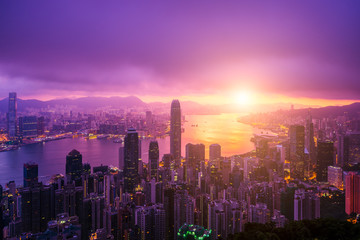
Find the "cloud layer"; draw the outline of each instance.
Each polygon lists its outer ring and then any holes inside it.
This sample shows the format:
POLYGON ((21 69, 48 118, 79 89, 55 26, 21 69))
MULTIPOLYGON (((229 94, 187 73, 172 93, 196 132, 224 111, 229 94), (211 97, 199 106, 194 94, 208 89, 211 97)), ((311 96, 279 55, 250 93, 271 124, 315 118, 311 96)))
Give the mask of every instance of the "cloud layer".
POLYGON ((79 95, 129 95, 168 96, 220 94, 236 88, 250 88, 260 92, 298 97, 312 97, 332 99, 359 99, 360 93, 360 1, 302 1, 297 3, 286 1, 252 1, 248 3, 241 1, 186 1, 172 2, 162 1, 140 2, 88 2, 76 1, 22 3, 3 1, 0 6, 0 96, 6 96, 8 91, 18 91, 22 96, 52 95, 56 96, 79 95))

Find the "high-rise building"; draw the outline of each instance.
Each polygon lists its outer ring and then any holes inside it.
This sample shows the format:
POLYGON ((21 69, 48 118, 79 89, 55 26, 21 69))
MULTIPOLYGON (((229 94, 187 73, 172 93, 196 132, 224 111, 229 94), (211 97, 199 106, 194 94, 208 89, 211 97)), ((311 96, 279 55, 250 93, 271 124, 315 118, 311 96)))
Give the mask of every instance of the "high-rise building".
POLYGON ((298 221, 306 219, 310 220, 318 218, 320 218, 320 199, 315 193, 306 191, 303 189, 297 189, 299 190, 295 190, 294 201, 294 221, 298 221))
POLYGON ((164 199, 165 219, 165 235, 166 239, 172 240, 176 239, 175 234, 177 233, 174 231, 175 223, 175 189, 171 188, 166 188, 164 191, 164 199))
POLYGON ((136 186, 138 182, 139 174, 138 175, 139 159, 139 140, 137 131, 133 128, 129 128, 127 132, 127 134, 124 139, 124 188, 125 192, 133 193, 136 186))
POLYGON ((347 164, 350 163, 360 163, 360 133, 356 132, 351 132, 353 133, 348 133, 345 135, 339 135, 338 140, 338 165, 342 166, 347 164))
POLYGON ((78 151, 74 149, 66 156, 66 175, 69 175, 71 179, 71 181, 75 181, 75 182, 77 186, 81 184, 81 176, 83 171, 82 156, 79 151, 78 151))
POLYGON ((198 174, 201 170, 200 168, 201 164, 205 162, 205 145, 203 144, 194 144, 188 143, 186 146, 186 180, 197 185, 198 183, 198 174))
POLYGON ((303 179, 306 166, 305 159, 305 153, 304 155, 305 149, 305 130, 304 126, 300 125, 292 125, 289 130, 290 142, 290 175, 292 178, 303 179))
POLYGON ((38 164, 34 163, 25 163, 23 167, 24 173, 24 187, 28 187, 36 185, 38 182, 38 164))
POLYGON ((176 167, 180 166, 181 160, 181 111, 180 104, 179 100, 173 100, 171 104, 171 109, 170 130, 170 153, 173 155, 175 162, 176 167))
POLYGON ((317 145, 317 156, 316 171, 317 175, 316 177, 317 181, 323 182, 327 181, 328 175, 327 171, 328 167, 334 164, 334 146, 333 142, 326 141, 328 142, 318 142, 317 145))
POLYGON ((157 182, 158 178, 159 158, 159 149, 158 142, 156 141, 151 141, 149 145, 149 161, 150 175, 150 179, 155 179, 157 182))
POLYGON ((345 212, 350 215, 350 214, 354 212, 358 214, 360 213, 360 176, 358 173, 354 172, 348 172, 348 173, 345 178, 345 212))
POLYGON ((10 94, 9 92, 9 102, 8 107, 7 122, 7 126, 8 134, 10 138, 14 138, 17 134, 17 96, 15 92, 11 92, 10 94))
POLYGON ((218 144, 211 144, 209 147, 209 161, 211 162, 217 159, 221 158, 221 146, 218 144))
POLYGON ((328 180, 329 184, 334 186, 340 189, 344 188, 343 187, 343 173, 342 168, 333 166, 328 166, 327 174, 328 178, 328 180))
POLYGON ((310 160, 311 163, 314 164, 316 160, 315 144, 314 139, 314 128, 312 120, 312 117, 309 109, 307 120, 306 118, 305 133, 305 147, 307 150, 309 154, 310 160))
POLYGON ((19 118, 19 135, 25 137, 36 137, 38 133, 38 120, 36 116, 25 116, 19 118))

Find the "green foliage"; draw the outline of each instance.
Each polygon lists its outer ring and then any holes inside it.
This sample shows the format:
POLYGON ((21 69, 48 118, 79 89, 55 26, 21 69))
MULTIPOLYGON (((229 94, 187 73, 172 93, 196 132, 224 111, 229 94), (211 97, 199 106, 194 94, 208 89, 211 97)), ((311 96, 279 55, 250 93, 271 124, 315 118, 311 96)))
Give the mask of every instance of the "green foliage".
POLYGON ((331 240, 360 239, 360 224, 352 224, 345 221, 333 219, 325 219, 320 219, 312 220, 294 221, 290 222, 283 228, 276 228, 272 223, 265 224, 249 223, 245 224, 245 231, 234 235, 229 235, 228 240, 301 240, 305 239, 318 240, 331 240))

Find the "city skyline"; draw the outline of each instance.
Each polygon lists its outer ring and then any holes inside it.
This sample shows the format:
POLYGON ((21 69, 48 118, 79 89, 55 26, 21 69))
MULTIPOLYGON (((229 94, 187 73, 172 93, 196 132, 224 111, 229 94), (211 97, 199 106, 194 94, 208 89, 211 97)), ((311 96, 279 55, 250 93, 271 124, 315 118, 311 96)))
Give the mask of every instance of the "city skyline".
POLYGON ((207 2, 194 3, 125 3, 89 4, 65 2, 59 3, 31 4, 1 3, 0 39, 0 82, 2 86, 0 94, 4 96, 9 92, 15 91, 26 99, 35 98, 44 100, 68 97, 99 96, 122 96, 135 95, 147 101, 170 101, 174 98, 199 102, 248 105, 281 102, 310 105, 342 105, 359 100, 358 61, 360 36, 358 30, 360 4, 354 0, 345 3, 324 1, 293 3, 285 1, 261 3, 231 1, 227 3, 207 2))

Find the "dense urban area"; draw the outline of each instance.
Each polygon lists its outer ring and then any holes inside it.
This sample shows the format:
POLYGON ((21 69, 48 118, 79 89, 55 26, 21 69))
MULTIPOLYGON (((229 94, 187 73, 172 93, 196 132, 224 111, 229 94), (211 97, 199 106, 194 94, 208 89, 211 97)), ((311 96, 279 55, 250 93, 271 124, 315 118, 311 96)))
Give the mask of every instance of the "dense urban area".
POLYGON ((64 155, 65 175, 58 173, 45 182, 39 180, 39 165, 36 161, 25 163, 23 167, 23 183, 15 183, 11 178, 0 190, 1 209, 0 214, 0 239, 151 239, 159 240, 172 239, 355 239, 360 237, 359 219, 360 214, 360 120, 358 111, 345 111, 341 108, 327 109, 292 109, 265 113, 249 114, 236 120, 263 130, 262 134, 255 134, 251 140, 254 144, 254 151, 223 157, 220 145, 215 142, 209 146, 209 158, 205 158, 205 145, 188 143, 185 148, 185 152, 181 152, 183 115, 179 100, 172 100, 171 109, 162 109, 142 111, 130 108, 119 109, 105 108, 82 112, 66 105, 36 109, 29 108, 18 111, 18 100, 15 92, 9 95, 7 113, 0 114, 0 151, 15 151, 22 146, 60 140, 65 138, 108 139, 119 143, 118 166, 109 166, 105 160, 101 166, 90 166, 76 148, 64 155), (170 152, 160 157, 157 139, 170 135, 170 152), (151 140, 148 151, 148 162, 142 161, 140 154, 140 141, 145 138, 151 140))

